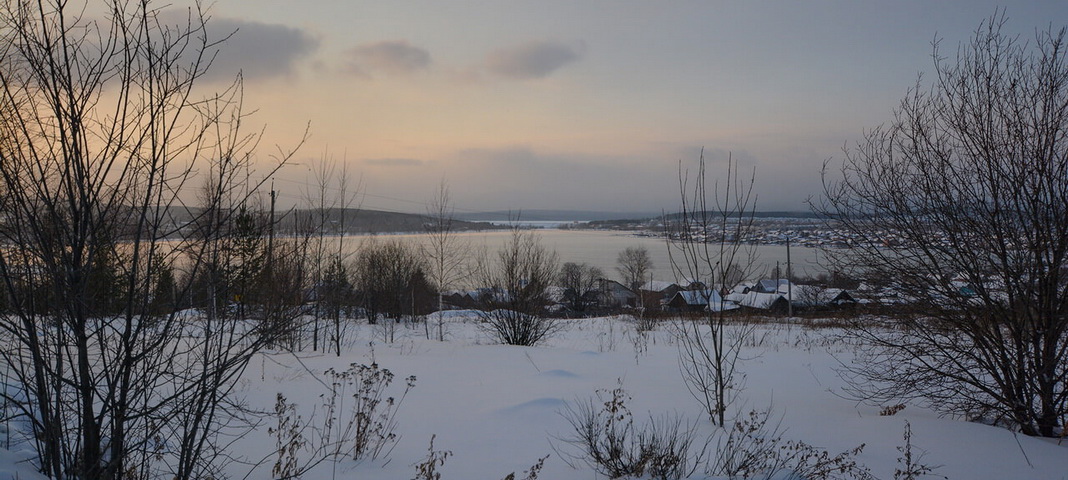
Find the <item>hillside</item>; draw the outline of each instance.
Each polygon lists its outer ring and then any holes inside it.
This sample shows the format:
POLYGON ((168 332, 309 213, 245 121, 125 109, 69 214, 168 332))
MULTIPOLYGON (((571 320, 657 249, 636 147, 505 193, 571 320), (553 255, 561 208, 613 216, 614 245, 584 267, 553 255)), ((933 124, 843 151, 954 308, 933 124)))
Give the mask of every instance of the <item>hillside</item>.
MULTIPOLYGON (((427 226, 435 221, 427 215, 359 209, 333 209, 328 212, 327 222, 334 225, 344 225, 344 230, 349 233, 383 233, 424 232, 427 226)), ((286 230, 292 230, 300 223, 317 219, 317 213, 309 210, 294 210, 281 214, 280 228, 286 230)), ((454 231, 467 231, 488 230, 504 228, 485 222, 475 222, 459 220, 453 220, 452 225, 454 231)))
MULTIPOLYGON (((432 223, 433 219, 425 215, 362 209, 329 209, 326 217, 327 231, 332 231, 343 226, 347 233, 363 234, 374 233, 414 233, 426 231, 426 226, 432 223)), ((316 211, 304 209, 292 209, 276 212, 277 230, 283 232, 289 232, 310 228, 307 226, 319 223, 319 215, 316 211)), ((486 222, 475 222, 456 219, 452 223, 453 231, 475 231, 507 228, 486 222)), ((190 222, 199 215, 200 209, 174 207, 170 213, 176 224, 184 224, 190 222)))

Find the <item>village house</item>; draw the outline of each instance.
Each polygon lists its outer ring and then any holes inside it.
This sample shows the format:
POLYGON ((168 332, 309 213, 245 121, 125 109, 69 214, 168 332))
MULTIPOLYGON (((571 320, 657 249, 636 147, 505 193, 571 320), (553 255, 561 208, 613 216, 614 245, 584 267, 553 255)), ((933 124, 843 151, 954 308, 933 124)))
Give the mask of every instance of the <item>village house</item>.
POLYGON ((716 312, 736 309, 739 307, 733 302, 725 301, 718 291, 711 289, 704 290, 691 290, 679 291, 667 301, 666 305, 670 311, 679 312, 692 312, 711 311, 716 312))
POLYGON ((680 291, 691 291, 702 290, 706 288, 702 282, 691 280, 685 280, 678 282, 671 282, 651 280, 640 287, 640 292, 642 303, 646 308, 666 308, 669 301, 680 291))
POLYGON ((598 280, 598 289, 595 293, 596 297, 594 304, 601 308, 608 309, 612 309, 633 308, 639 306, 640 300, 639 294, 628 288, 619 282, 612 280, 603 278, 598 280))

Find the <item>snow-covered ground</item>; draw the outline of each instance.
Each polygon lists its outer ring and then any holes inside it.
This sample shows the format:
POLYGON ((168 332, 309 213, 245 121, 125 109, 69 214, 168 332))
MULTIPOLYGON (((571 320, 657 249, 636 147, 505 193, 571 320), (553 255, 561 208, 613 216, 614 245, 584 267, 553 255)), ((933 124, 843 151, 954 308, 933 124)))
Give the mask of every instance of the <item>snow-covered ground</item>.
MULTIPOLYGON (((408 479, 416 476, 416 464, 426 459, 432 435, 434 450, 452 452, 438 469, 442 479, 500 479, 514 471, 521 480, 526 469, 548 454, 538 478, 545 480, 589 480, 601 478, 584 464, 569 465, 560 454, 578 453, 559 440, 572 433, 562 413, 570 402, 587 401, 599 390, 610 390, 622 385, 632 399, 626 404, 639 424, 651 415, 676 414, 695 423, 702 438, 717 433, 686 388, 679 370, 677 347, 670 328, 661 326, 643 338, 626 317, 571 320, 562 332, 536 348, 496 345, 471 316, 455 313, 445 320, 446 341, 426 340, 423 325, 397 328, 394 343, 385 342, 380 327, 363 325, 350 330, 350 342, 341 357, 326 353, 271 353, 253 363, 242 380, 241 392, 250 405, 272 412, 279 392, 294 405, 304 421, 320 422, 328 380, 324 374, 327 369, 344 370, 351 364, 376 364, 396 375, 386 394, 398 396, 405 391, 405 377, 416 376, 415 385, 404 398, 395 414, 397 441, 388 455, 376 460, 323 462, 302 477, 310 479, 357 478, 408 479)), ((941 417, 914 404, 891 416, 880 416, 880 407, 860 404, 837 395, 842 384, 834 370, 839 361, 849 361, 853 347, 833 340, 831 330, 773 323, 759 326, 739 366, 747 378, 731 413, 770 408, 786 439, 802 441, 835 454, 865 444, 864 451, 854 458, 880 479, 893 479, 906 421, 911 422, 913 454, 924 453, 921 462, 936 468, 930 478, 973 479, 1068 479, 1068 442, 1018 436, 1005 429, 941 417)), ((249 460, 266 460, 257 468, 234 464, 227 468, 231 478, 270 478, 276 439, 267 430, 278 422, 268 417, 258 431, 233 443, 232 453, 249 460)), ((23 465, 14 465, 18 453, 0 452, 0 478, 35 478, 23 465)), ((313 458, 306 450, 296 450, 298 464, 313 458)), ((706 479, 700 468, 691 478, 706 479)))

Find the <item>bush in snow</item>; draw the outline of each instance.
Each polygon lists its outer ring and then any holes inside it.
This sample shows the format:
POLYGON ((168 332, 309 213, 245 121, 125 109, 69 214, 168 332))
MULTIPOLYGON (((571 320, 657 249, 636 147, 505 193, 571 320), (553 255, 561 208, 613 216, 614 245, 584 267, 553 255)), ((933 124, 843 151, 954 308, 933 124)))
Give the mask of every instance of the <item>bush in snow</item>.
POLYGON ((899 467, 895 469, 893 480, 914 480, 930 476, 936 467, 929 466, 921 462, 925 452, 914 452, 914 448, 911 440, 912 433, 910 423, 906 420, 903 437, 903 445, 896 447, 902 456, 897 458, 899 467))
POLYGON ((610 391, 599 390, 596 397, 567 408, 562 414, 573 429, 571 435, 558 438, 568 451, 562 453, 569 465, 580 460, 601 474, 613 479, 619 478, 640 477, 655 479, 679 479, 692 475, 704 454, 704 446, 698 447, 695 425, 686 423, 678 416, 651 417, 648 423, 636 427, 632 414, 626 404, 630 398, 621 386, 610 391))
POLYGON ((416 381, 414 376, 405 377, 406 387, 399 397, 387 396, 386 392, 394 378, 394 373, 374 363, 370 365, 352 364, 347 370, 339 372, 332 369, 326 371, 331 391, 322 395, 321 415, 312 414, 307 421, 299 415, 297 405, 288 402, 285 396, 278 394, 275 407, 276 426, 268 430, 276 439, 276 460, 271 471, 274 478, 298 478, 319 464, 327 460, 336 462, 346 458, 357 461, 368 459, 382 459, 388 456, 398 439, 395 429, 397 425, 396 416, 399 406, 416 381))
POLYGON ((784 440, 779 425, 769 425, 770 410, 751 410, 747 417, 735 421, 732 427, 722 431, 716 446, 716 451, 706 468, 707 475, 731 478, 771 480, 777 478, 815 480, 874 480, 867 467, 857 463, 854 457, 861 453, 865 444, 833 456, 828 452, 801 441, 784 440))
POLYGON ((559 319, 549 318, 534 314, 529 314, 507 309, 499 309, 486 312, 480 312, 480 317, 483 322, 483 328, 497 340, 504 344, 510 345, 533 346, 559 332, 565 326, 559 319))
POLYGON ((541 245, 539 237, 533 233, 515 229, 509 242, 497 252, 496 262, 490 263, 486 255, 480 257, 474 274, 480 283, 486 287, 479 300, 484 310, 480 315, 488 332, 504 344, 532 346, 558 332, 563 326, 557 320, 543 316, 549 303, 549 288, 557 274, 557 254, 541 245))

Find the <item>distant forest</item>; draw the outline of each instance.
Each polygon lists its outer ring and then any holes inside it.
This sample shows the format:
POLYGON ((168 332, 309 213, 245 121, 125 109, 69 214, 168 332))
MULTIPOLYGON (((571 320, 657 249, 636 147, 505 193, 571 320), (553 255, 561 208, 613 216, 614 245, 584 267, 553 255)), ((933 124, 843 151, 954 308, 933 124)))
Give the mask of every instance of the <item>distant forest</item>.
MULTIPOLYGON (((361 209, 330 209, 327 213, 328 222, 337 230, 343 229, 346 233, 421 233, 426 231, 427 226, 437 221, 426 215, 361 209)), ((317 211, 297 209, 277 213, 278 223, 277 227, 280 231, 291 232, 300 230, 302 225, 319 216, 317 211)), ((507 227, 484 222, 457 220, 452 221, 452 230, 457 231, 470 231, 502 229, 507 227)))

